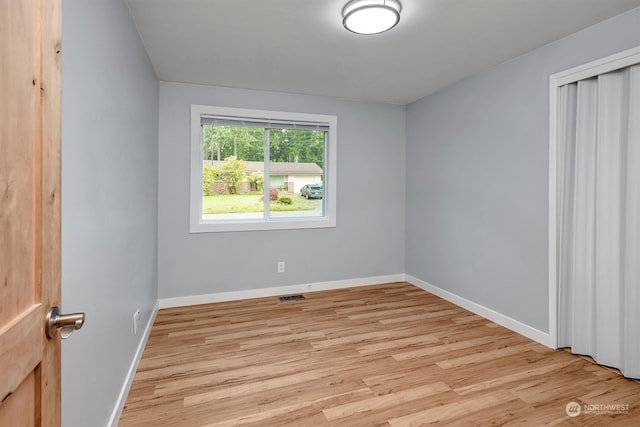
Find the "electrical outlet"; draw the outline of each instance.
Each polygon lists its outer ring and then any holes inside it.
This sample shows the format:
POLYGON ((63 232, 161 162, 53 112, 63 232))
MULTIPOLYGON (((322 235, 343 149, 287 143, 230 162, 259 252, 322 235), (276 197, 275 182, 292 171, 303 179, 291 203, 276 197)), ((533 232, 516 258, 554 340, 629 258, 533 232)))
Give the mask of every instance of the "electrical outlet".
POLYGON ((134 312, 133 317, 133 334, 134 336, 137 335, 138 327, 138 323, 140 319, 140 309, 138 309, 134 312))
POLYGON ((279 261, 277 265, 277 269, 278 273, 284 273, 285 271, 285 262, 283 261, 279 261))

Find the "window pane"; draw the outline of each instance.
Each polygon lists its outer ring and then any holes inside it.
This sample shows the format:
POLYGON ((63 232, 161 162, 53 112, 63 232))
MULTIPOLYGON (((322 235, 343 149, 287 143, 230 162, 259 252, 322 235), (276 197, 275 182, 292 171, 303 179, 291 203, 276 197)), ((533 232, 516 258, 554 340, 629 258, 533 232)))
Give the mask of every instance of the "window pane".
POLYGON ((336 227, 336 150, 337 116, 289 112, 257 110, 197 105, 191 105, 191 159, 189 229, 191 233, 318 228, 336 227))
POLYGON ((269 183, 270 207, 270 218, 324 217, 324 204, 323 169, 325 153, 325 131, 281 129, 269 129, 270 157, 269 183))
POLYGON ((209 125, 203 125, 202 135, 203 159, 203 189, 202 220, 227 220, 260 219, 264 217, 263 179, 264 173, 264 129, 252 127, 209 125))

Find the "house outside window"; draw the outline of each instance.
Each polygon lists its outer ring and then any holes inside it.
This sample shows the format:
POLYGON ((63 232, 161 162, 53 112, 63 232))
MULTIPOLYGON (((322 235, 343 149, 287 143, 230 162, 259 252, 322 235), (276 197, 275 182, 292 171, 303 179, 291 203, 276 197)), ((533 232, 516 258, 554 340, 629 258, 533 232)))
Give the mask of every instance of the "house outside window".
POLYGON ((337 121, 336 116, 191 105, 191 178, 190 201, 190 232, 239 231, 336 227, 336 133, 337 121))

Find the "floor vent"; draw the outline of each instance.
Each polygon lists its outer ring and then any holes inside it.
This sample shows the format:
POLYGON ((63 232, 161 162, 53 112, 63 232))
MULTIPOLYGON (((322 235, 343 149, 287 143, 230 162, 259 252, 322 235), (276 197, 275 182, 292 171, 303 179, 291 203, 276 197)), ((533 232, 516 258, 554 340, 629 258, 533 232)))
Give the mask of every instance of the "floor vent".
POLYGON ((304 295, 299 294, 297 295, 293 295, 283 296, 279 297, 280 302, 290 301, 299 300, 303 300, 305 299, 304 295))

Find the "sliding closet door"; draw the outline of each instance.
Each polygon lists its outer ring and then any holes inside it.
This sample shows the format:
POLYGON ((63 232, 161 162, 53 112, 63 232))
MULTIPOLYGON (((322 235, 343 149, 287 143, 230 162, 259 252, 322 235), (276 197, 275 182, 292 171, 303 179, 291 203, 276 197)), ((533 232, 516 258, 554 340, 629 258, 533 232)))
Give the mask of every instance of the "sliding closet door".
POLYGON ((640 379, 640 64, 631 68, 629 75, 629 124, 627 137, 628 143, 626 147, 626 176, 625 219, 624 230, 626 238, 625 242, 623 263, 624 267, 623 280, 625 284, 623 292, 623 318, 622 333, 623 337, 622 348, 623 373, 627 376, 640 379))
POLYGON ((640 93, 640 64, 562 86, 559 93, 558 162, 560 170, 558 182, 558 225, 559 343, 560 347, 570 347, 574 353, 590 355, 599 363, 620 369, 625 376, 640 378, 640 289, 640 153, 640 93))

